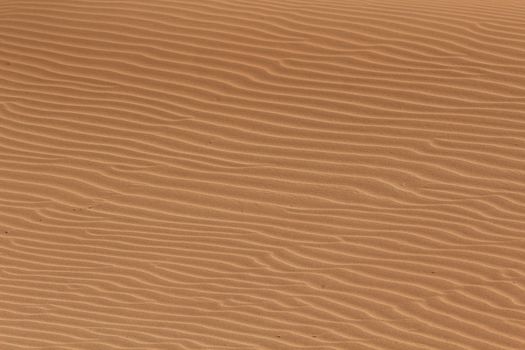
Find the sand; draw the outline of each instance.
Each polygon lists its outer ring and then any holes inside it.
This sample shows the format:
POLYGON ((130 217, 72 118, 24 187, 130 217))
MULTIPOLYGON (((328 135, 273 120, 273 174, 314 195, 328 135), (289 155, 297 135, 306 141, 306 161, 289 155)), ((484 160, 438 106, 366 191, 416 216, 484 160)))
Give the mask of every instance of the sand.
POLYGON ((0 350, 525 350, 525 5, 524 1, 338 0, 0 0, 0 350))

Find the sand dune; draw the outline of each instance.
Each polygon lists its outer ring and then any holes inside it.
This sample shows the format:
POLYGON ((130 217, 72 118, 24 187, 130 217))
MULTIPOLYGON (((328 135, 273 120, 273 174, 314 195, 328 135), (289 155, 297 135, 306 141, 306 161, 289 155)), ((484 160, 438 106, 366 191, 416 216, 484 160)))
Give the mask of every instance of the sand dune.
POLYGON ((307 0, 151 0, 0 0, 0 350, 96 350, 258 349, 367 350, 476 350, 525 349, 525 4, 521 1, 307 0))

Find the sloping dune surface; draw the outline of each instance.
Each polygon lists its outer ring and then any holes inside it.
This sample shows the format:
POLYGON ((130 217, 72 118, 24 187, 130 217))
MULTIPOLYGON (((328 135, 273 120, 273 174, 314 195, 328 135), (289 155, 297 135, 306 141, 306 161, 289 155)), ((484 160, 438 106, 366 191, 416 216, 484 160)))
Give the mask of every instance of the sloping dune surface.
POLYGON ((449 350, 525 350, 525 5, 524 1, 308 0, 0 0, 0 349, 11 350, 449 350))

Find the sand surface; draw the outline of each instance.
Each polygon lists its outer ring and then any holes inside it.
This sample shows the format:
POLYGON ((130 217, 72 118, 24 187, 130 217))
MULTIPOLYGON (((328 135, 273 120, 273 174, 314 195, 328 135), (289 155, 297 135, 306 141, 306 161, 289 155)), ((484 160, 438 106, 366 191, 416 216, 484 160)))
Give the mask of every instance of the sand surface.
POLYGON ((525 2, 504 0, 433 1, 429 0, 29 0, 0 0, 0 350, 525 350, 525 2))

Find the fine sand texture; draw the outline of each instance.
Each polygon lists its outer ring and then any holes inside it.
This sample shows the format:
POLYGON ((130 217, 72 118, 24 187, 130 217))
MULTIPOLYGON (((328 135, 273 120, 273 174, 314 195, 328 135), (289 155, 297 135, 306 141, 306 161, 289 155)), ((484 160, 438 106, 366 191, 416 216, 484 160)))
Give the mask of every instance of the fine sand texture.
POLYGON ((501 0, 0 0, 0 350, 525 350, 525 1, 501 0))

